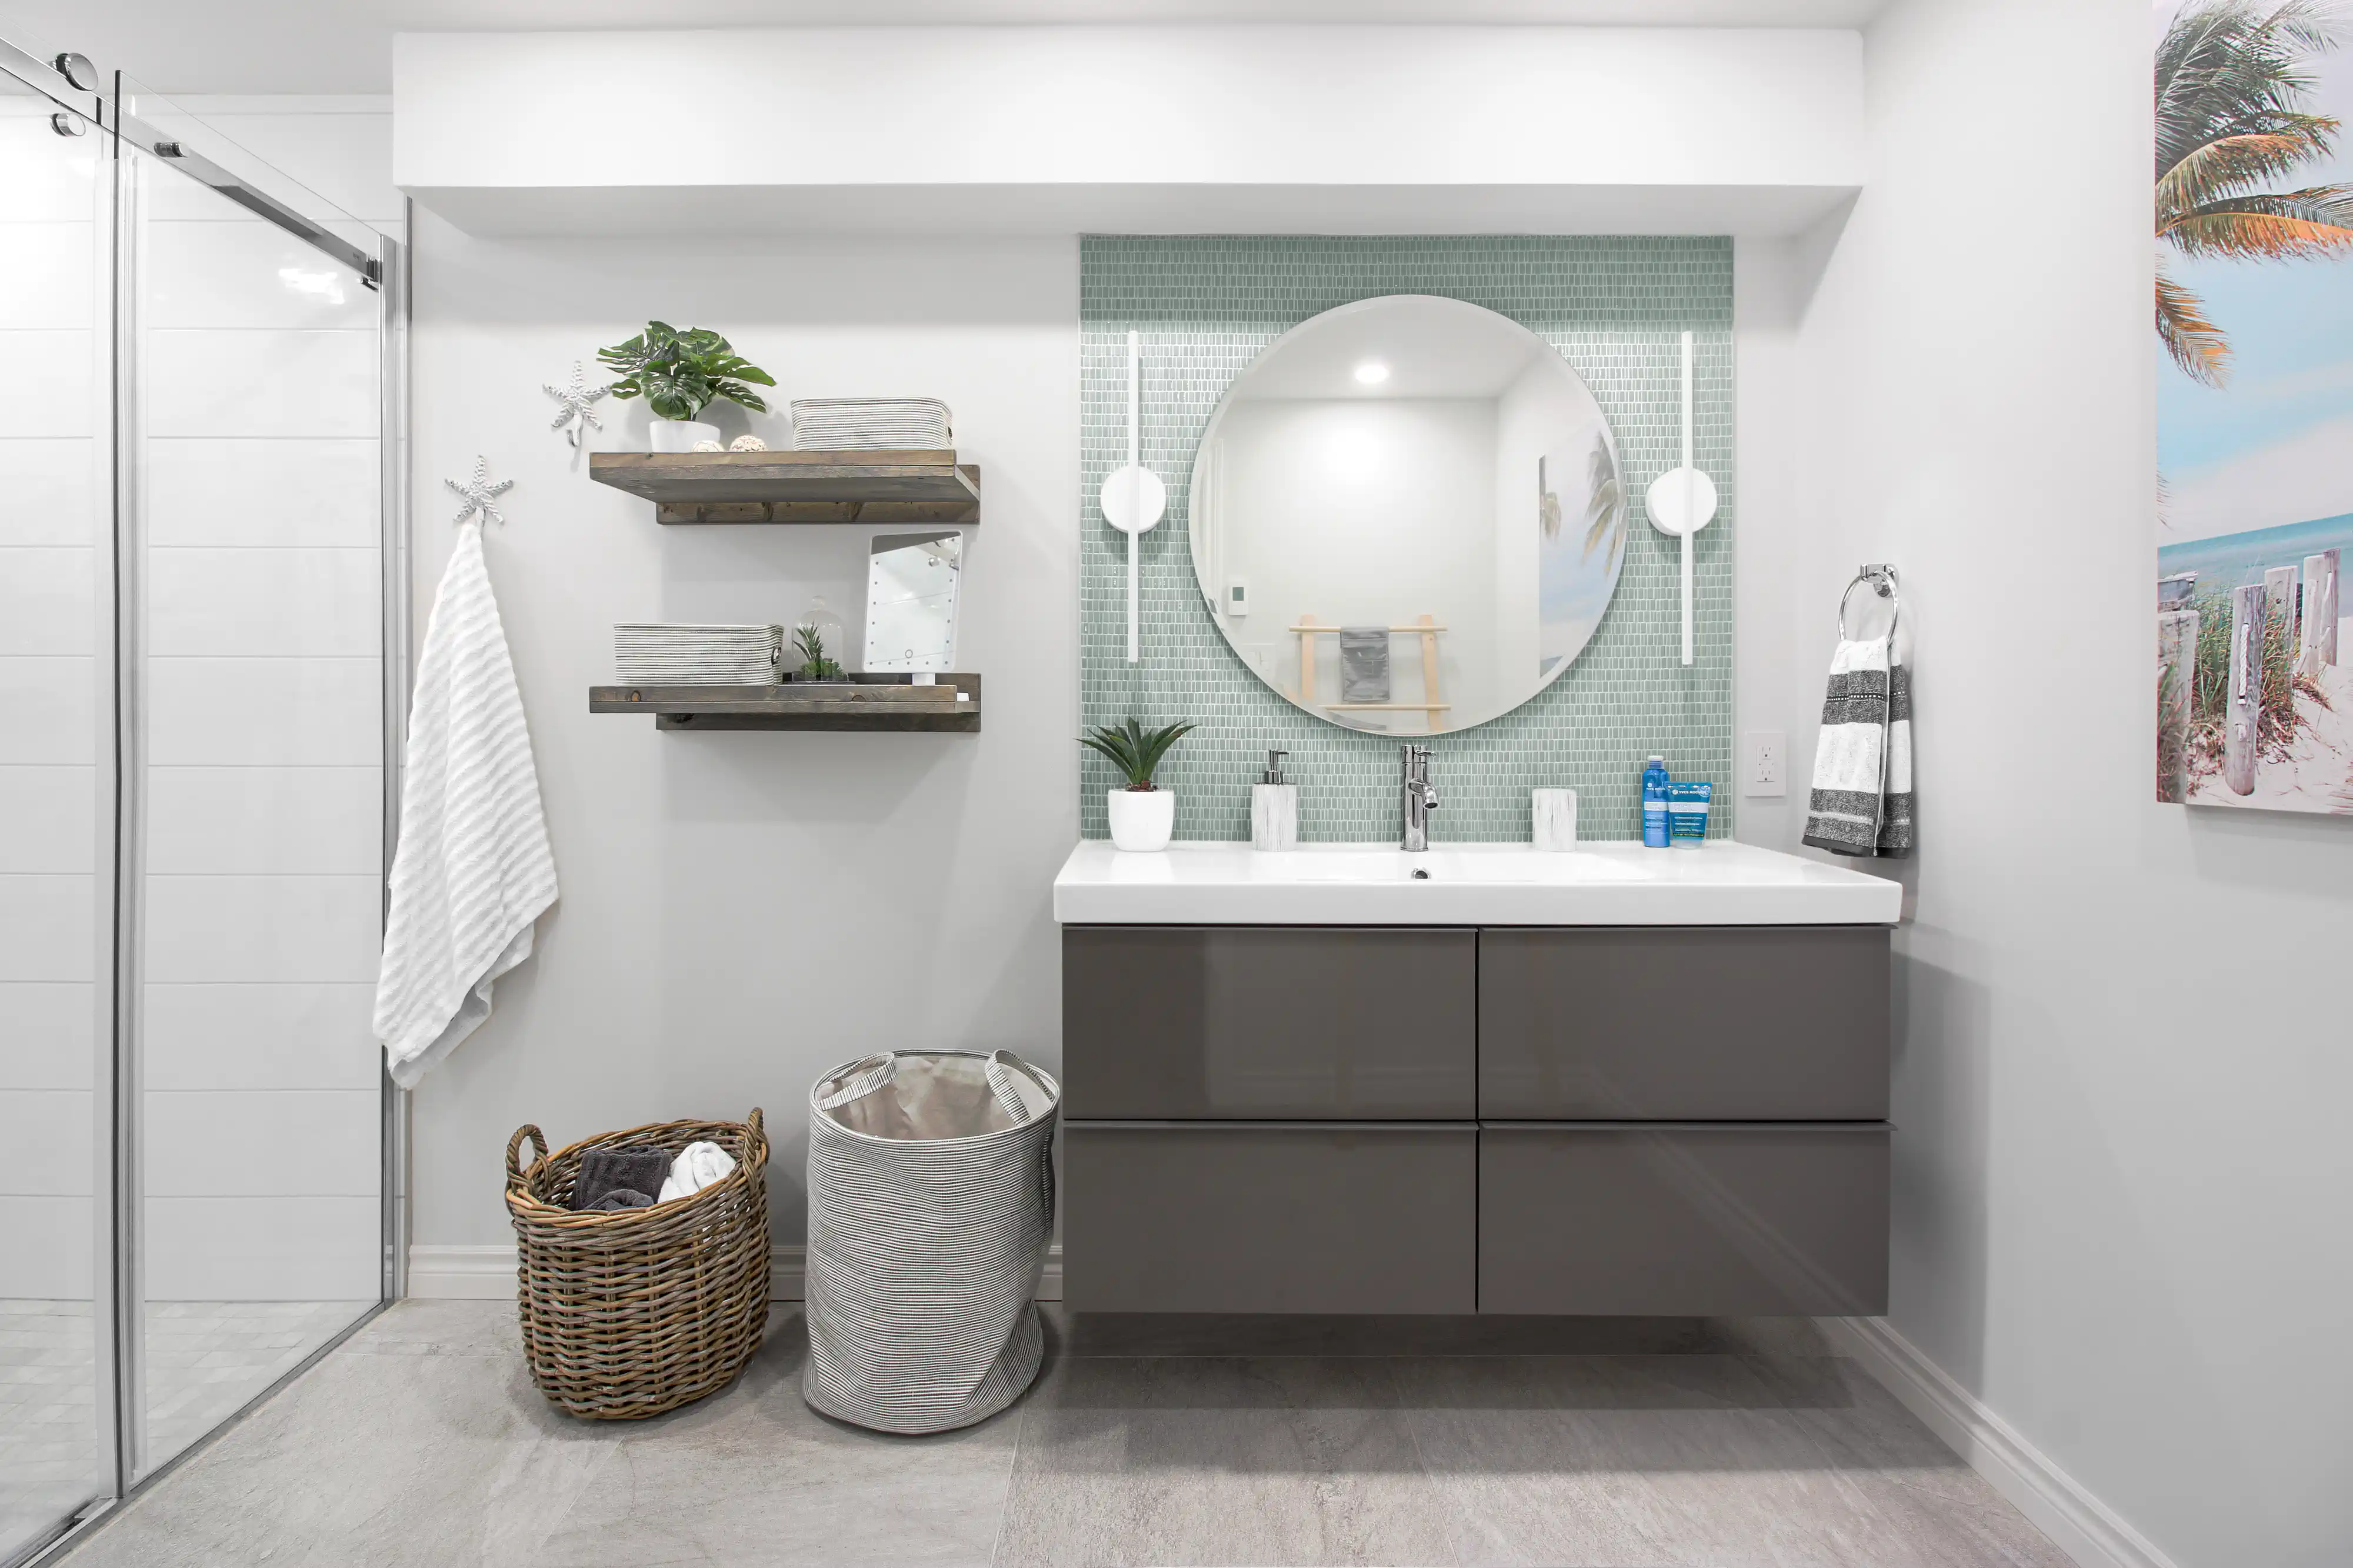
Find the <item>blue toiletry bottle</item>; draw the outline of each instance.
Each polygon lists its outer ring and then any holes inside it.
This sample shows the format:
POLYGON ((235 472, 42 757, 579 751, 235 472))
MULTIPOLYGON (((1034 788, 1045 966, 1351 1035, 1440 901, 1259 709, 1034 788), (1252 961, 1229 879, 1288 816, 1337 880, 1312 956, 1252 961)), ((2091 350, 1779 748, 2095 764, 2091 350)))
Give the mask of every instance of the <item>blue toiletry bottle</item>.
POLYGON ((1668 804, 1669 773, 1662 756, 1654 754, 1649 758, 1642 777, 1642 821, 1643 843, 1646 847, 1668 847, 1670 843, 1668 804))

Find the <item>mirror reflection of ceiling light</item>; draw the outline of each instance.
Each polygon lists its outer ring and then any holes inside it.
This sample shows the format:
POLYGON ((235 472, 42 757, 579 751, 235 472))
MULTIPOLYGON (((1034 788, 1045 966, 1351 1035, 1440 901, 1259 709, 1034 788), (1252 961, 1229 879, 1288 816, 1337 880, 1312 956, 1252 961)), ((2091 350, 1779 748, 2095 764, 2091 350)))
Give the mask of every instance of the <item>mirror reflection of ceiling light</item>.
POLYGON ((278 274, 282 283, 291 290, 322 299, 329 304, 342 305, 345 298, 341 279, 333 272, 315 272, 294 267, 281 268, 278 274))
POLYGON ((1358 383, 1368 385, 1375 385, 1386 382, 1389 377, 1389 369, 1385 363, 1375 361, 1367 361, 1357 365, 1354 372, 1355 378, 1358 383))

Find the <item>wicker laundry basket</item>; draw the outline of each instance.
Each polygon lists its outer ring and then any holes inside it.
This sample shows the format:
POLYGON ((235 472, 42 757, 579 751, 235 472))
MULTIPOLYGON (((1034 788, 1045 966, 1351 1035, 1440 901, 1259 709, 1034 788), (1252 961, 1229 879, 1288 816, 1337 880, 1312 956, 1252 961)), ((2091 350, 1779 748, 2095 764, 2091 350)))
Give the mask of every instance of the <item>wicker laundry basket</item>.
POLYGON ((505 1196, 519 1246, 518 1303, 522 1342, 533 1381, 545 1395, 575 1415, 591 1419, 638 1419, 661 1414, 719 1390, 734 1378, 761 1344, 768 1306, 770 1250, 765 1173, 768 1152, 761 1110, 754 1109, 744 1123, 676 1121, 607 1132, 550 1154, 536 1125, 518 1129, 507 1150, 505 1196), (728 1176, 686 1197, 635 1210, 575 1212, 565 1206, 584 1154, 596 1150, 657 1147, 674 1154, 699 1140, 717 1143, 737 1161, 728 1176), (526 1138, 539 1150, 528 1167, 519 1162, 526 1138))

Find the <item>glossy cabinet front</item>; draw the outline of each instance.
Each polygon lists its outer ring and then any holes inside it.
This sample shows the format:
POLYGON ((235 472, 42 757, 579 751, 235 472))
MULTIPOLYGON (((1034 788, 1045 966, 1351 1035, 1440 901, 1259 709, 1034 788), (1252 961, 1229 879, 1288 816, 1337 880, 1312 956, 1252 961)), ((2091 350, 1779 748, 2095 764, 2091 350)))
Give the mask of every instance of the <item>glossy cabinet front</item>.
POLYGON ((1470 1124, 1312 1122, 1071 1123, 1064 1125, 1064 1300, 1090 1310, 1453 1314, 1475 1310, 1477 1136, 1470 1124))
POLYGON ((1123 1311, 1707 1314, 1871 1313, 1885 1310, 1887 1236, 1888 930, 1877 927, 1437 929, 1064 927, 1064 1290, 1073 1309, 1123 1311))
POLYGON ((1476 1115, 1477 931, 1472 930, 1185 927, 1070 927, 1063 931, 1064 1110, 1069 1119, 1269 1119, 1469 1120, 1476 1115))
POLYGON ((1480 1131, 1479 1304, 1487 1312, 1757 1316, 1876 1314, 1886 1307, 1889 1132, 1883 1123, 1486 1123, 1480 1131))
POLYGON ((1479 1113, 1483 1120, 1879 1121, 1888 1114, 1891 932, 1884 927, 1516 929, 1480 931, 1479 1113))

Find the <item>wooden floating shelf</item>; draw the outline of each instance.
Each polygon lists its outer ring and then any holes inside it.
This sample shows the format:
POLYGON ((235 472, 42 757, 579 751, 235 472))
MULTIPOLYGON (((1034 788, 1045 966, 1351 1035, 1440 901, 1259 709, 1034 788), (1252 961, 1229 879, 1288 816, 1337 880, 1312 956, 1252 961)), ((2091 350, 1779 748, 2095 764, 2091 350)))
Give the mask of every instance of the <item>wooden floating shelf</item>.
POLYGON ((867 731, 976 733, 981 729, 981 677, 973 673, 941 673, 933 685, 915 685, 903 673, 847 675, 846 684, 790 682, 778 685, 667 686, 614 685, 590 687, 589 704, 592 713, 654 714, 657 730, 740 731, 867 731))
POLYGON ((658 521, 666 524, 725 523, 863 523, 872 525, 968 524, 979 519, 980 476, 977 465, 959 465, 952 449, 930 450, 780 451, 664 454, 627 452, 591 453, 590 479, 656 503, 658 521))

